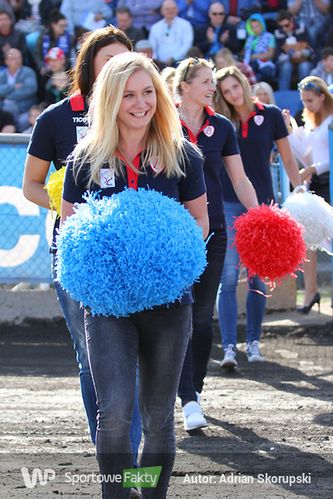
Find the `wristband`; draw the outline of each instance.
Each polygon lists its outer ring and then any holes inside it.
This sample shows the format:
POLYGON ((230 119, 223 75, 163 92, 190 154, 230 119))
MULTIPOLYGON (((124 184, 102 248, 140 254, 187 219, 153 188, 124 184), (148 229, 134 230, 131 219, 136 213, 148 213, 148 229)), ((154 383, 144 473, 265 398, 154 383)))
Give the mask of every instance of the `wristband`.
POLYGON ((302 193, 306 192, 306 187, 302 184, 298 184, 300 185, 295 186, 294 191, 295 194, 302 192, 302 193))

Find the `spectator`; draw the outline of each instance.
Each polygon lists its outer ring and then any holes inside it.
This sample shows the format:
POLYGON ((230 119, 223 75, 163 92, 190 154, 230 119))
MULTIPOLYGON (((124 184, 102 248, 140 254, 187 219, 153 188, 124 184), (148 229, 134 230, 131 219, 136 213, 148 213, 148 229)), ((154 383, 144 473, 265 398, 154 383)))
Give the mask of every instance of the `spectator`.
POLYGON ((195 46, 193 46, 187 51, 186 56, 186 58, 204 58, 203 54, 199 47, 195 46))
POLYGON ((271 104, 275 105, 276 104, 273 90, 271 86, 267 83, 265 82, 262 82, 255 84, 252 89, 252 92, 253 96, 257 97, 261 103, 266 104, 271 104))
POLYGON ((166 67, 166 68, 162 70, 161 75, 163 79, 167 85, 169 91, 172 96, 174 96, 173 84, 176 71, 176 69, 172 67, 166 67))
POLYGON ((252 67, 244 62, 240 62, 235 59, 231 51, 227 48, 222 48, 224 49, 219 50, 215 57, 215 61, 216 69, 221 69, 228 66, 234 66, 238 68, 246 77, 250 85, 256 84, 256 77, 253 71, 252 67))
POLYGON ((45 104, 34 104, 29 110, 28 118, 29 126, 21 133, 30 134, 31 134, 35 124, 37 118, 42 112, 45 108, 45 104))
POLYGON ((285 10, 287 7, 287 0, 260 0, 260 12, 263 16, 266 22, 267 30, 273 33, 276 28, 277 30, 277 21, 276 21, 278 14, 281 10, 285 10))
POLYGON ((10 48, 17 48, 21 53, 26 64, 29 62, 28 57, 28 50, 26 45, 25 38, 24 34, 13 27, 13 21, 10 15, 7 11, 3 10, 0 13, 0 67, 5 65, 5 60, 6 54, 10 48))
POLYGON ((66 61, 64 52, 58 47, 54 47, 50 49, 45 58, 47 65, 49 69, 49 77, 45 85, 45 103, 48 105, 58 102, 66 97, 69 87, 69 79, 67 74, 65 70, 65 65, 66 61))
POLYGON ((136 28, 144 28, 147 36, 153 24, 157 23, 161 18, 160 9, 162 4, 162 0, 146 0, 142 2, 135 0, 118 0, 117 7, 128 7, 130 10, 133 17, 133 26, 136 28))
POLYGON ((316 50, 319 48, 324 29, 328 21, 328 15, 330 0, 288 0, 288 9, 292 14, 296 16, 296 20, 300 23, 304 23, 306 25, 309 32, 311 42, 311 46, 316 50))
POLYGON ((143 28, 137 28, 133 26, 133 18, 130 9, 126 7, 120 7, 116 9, 116 18, 117 24, 116 22, 117 27, 123 31, 132 42, 135 45, 138 41, 147 38, 143 28))
POLYGON ((7 53, 5 61, 7 69, 0 73, 0 90, 1 108, 12 113, 17 123, 17 127, 20 132, 28 126, 28 111, 32 105, 36 103, 37 81, 35 73, 31 68, 23 65, 22 54, 17 48, 11 48, 7 53))
POLYGON ((14 117, 13 116, 10 112, 5 111, 2 109, 0 109, 0 133, 15 133, 16 130, 14 117))
POLYGON ((236 25, 240 24, 242 20, 244 21, 248 18, 250 14, 257 10, 258 12, 260 9, 260 0, 224 0, 223 2, 226 10, 228 13, 228 21, 232 24, 236 25))
POLYGON ((37 41, 36 47, 34 55, 37 67, 39 72, 42 76, 46 74, 47 70, 47 67, 45 63, 45 56, 52 47, 58 47, 63 51, 65 58, 65 63, 66 69, 70 69, 70 62, 71 52, 73 48, 73 39, 68 30, 68 23, 66 17, 58 11, 56 10, 50 14, 48 25, 40 35, 37 41))
POLYGON ((135 45, 135 49, 134 50, 139 53, 144 53, 147 57, 151 59, 159 70, 160 71, 162 71, 167 66, 165 64, 158 60, 153 58, 153 47, 150 41, 146 39, 143 39, 138 41, 135 45))
POLYGON ((7 0, 0 0, 0 11, 2 12, 4 11, 8 13, 13 22, 15 22, 15 16, 13 8, 7 0))
POLYGON ((316 76, 320 78, 325 81, 328 86, 333 85, 333 47, 325 47, 322 52, 322 59, 318 63, 316 67, 311 71, 311 76, 316 76))
POLYGON ((275 50, 275 39, 272 33, 267 32, 264 17, 260 14, 252 14, 246 22, 246 28, 248 35, 246 40, 244 58, 244 62, 251 65, 258 81, 265 80, 263 81, 273 82, 275 75, 275 66, 273 61, 275 50))
POLYGON ((61 6, 61 12, 66 18, 68 22, 68 29, 71 34, 76 34, 83 28, 91 29, 105 26, 107 21, 112 15, 112 11, 104 1, 105 0, 63 0, 61 6))
POLYGON ((16 28, 27 33, 28 33, 37 29, 42 25, 47 24, 50 14, 50 12, 55 8, 53 0, 23 0, 19 2, 19 7, 16 13, 18 20, 16 28))
POLYGON ((185 56, 187 52, 193 45, 193 29, 190 23, 178 16, 178 8, 176 2, 172 0, 165 0, 162 5, 161 11, 163 18, 152 26, 149 37, 149 40, 152 44, 154 52, 154 57, 169 66, 173 66, 178 61, 182 60, 185 56))
POLYGON ((289 90, 291 87, 292 75, 296 69, 297 74, 297 81, 299 81, 309 74, 313 65, 311 61, 314 55, 308 31, 304 23, 297 24, 292 13, 286 10, 282 10, 279 14, 277 20, 278 28, 274 33, 277 46, 277 54, 278 86, 279 90, 289 90))
POLYGON ((189 21, 194 28, 199 31, 205 28, 209 20, 208 17, 208 8, 212 2, 212 0, 178 0, 177 3, 179 11, 179 16, 189 21))
POLYGON ((243 45, 242 41, 237 39, 237 33, 234 25, 228 23, 225 9, 223 4, 219 2, 212 2, 208 10, 209 22, 206 27, 202 41, 199 40, 198 46, 206 56, 213 58, 215 55, 221 48, 226 47, 230 49, 232 53, 237 53, 241 51, 243 45))

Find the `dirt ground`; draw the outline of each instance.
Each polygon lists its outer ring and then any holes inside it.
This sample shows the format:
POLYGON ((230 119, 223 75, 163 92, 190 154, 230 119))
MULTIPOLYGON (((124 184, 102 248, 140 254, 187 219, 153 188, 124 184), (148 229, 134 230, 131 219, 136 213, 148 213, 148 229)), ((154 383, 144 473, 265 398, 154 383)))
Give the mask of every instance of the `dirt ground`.
MULTIPOLYGON (((333 385, 333 322, 322 326, 265 327, 262 343, 267 362, 258 364, 248 364, 245 355, 245 343, 240 343, 239 368, 236 372, 225 372, 219 367, 221 348, 217 331, 202 402, 209 424, 206 430, 189 435, 183 430, 181 408, 176 409, 177 455, 168 497, 213 499, 226 498, 333 498, 333 415, 332 411, 333 385), (291 481, 297 478, 300 483, 292 485, 291 481)), ((93 447, 90 442, 81 400, 75 359, 63 320, 29 320, 20 325, 0 324, 0 498, 52 498, 58 495, 66 499, 81 497, 99 498, 99 484, 92 483, 98 472, 93 447), (24 485, 21 469, 24 465, 30 472, 34 468, 49 469, 50 478, 43 486, 40 482, 32 489, 24 485)), ((239 341, 245 340, 243 329, 239 341)))

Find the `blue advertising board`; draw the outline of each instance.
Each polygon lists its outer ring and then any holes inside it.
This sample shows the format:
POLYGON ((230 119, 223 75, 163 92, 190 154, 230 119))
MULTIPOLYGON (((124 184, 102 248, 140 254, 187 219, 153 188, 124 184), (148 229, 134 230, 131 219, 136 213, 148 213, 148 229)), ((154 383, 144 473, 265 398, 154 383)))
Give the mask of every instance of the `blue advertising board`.
POLYGON ((1 134, 0 151, 0 275, 0 283, 35 282, 48 282, 50 278, 50 266, 49 245, 52 234, 53 216, 50 211, 32 203, 23 197, 22 184, 27 145, 30 136, 14 134, 1 134))

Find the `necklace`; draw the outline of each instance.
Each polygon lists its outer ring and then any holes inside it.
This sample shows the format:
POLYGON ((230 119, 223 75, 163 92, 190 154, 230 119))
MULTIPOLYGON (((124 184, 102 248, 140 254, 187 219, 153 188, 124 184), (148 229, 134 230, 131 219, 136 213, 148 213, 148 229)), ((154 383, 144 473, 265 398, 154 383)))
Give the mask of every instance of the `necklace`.
POLYGON ((200 129, 202 125, 204 120, 204 116, 202 116, 198 119, 194 119, 189 117, 190 116, 183 114, 185 113, 180 112, 179 115, 181 120, 192 129, 200 130, 198 129, 200 129))

